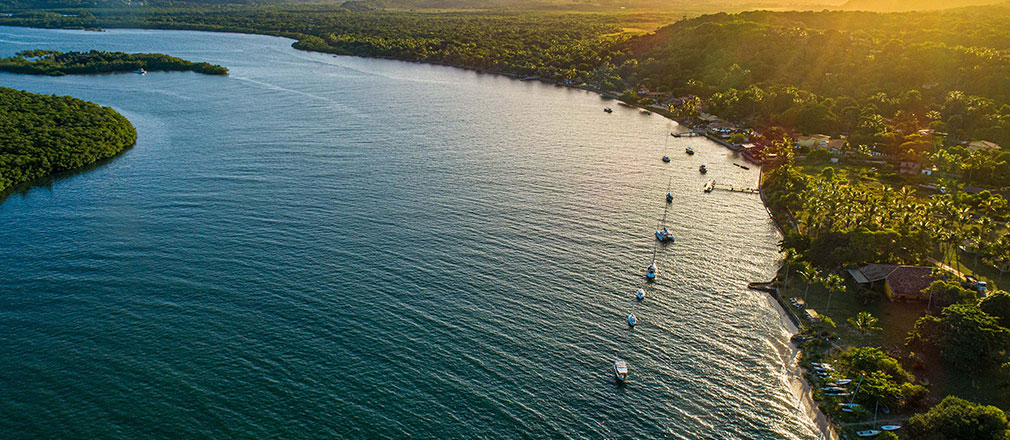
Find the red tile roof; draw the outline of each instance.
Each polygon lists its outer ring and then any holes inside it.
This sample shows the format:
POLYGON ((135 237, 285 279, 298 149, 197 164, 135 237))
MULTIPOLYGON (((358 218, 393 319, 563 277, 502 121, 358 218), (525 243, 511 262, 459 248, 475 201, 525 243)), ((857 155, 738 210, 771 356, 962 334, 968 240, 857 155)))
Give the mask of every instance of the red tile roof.
POLYGON ((928 287, 935 279, 931 276, 933 268, 926 266, 899 266, 887 275, 886 281, 891 290, 892 297, 903 297, 907 299, 925 299, 926 295, 921 292, 928 287))

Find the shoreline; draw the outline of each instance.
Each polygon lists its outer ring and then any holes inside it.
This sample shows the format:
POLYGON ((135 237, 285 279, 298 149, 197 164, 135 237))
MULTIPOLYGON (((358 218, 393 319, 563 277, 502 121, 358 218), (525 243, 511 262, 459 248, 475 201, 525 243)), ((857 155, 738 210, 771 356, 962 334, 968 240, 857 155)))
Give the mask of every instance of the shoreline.
MULTIPOLYGON (((813 396, 813 390, 811 385, 807 380, 803 370, 799 363, 803 351, 792 340, 787 340, 784 346, 784 350, 779 353, 783 363, 786 383, 793 395, 797 398, 799 409, 811 422, 815 428, 815 432, 820 432, 819 440, 840 440, 839 434, 831 420, 821 410, 813 396)), ((768 297, 769 302, 778 313, 781 324, 791 334, 798 332, 798 327, 790 320, 788 311, 783 309, 780 303, 773 298, 768 297)))
MULTIPOLYGON (((300 40, 294 35, 254 31, 224 30, 205 29, 198 26, 169 26, 136 27, 128 26, 107 29, 179 31, 226 33, 267 36, 293 40, 290 46, 296 50, 338 56, 379 59, 440 66, 460 69, 482 74, 488 74, 505 76, 517 81, 534 81, 566 88, 578 89, 597 94, 602 98, 615 100, 630 107, 654 113, 685 127, 691 126, 679 120, 667 111, 637 104, 627 103, 614 94, 583 84, 577 85, 558 82, 541 78, 525 78, 518 74, 488 70, 469 66, 433 61, 383 56, 372 56, 352 55, 336 52, 296 47, 300 40)), ((802 352, 792 341, 786 338, 782 347, 786 349, 779 352, 786 375, 786 384, 792 393, 800 402, 799 407, 821 434, 819 439, 834 440, 840 439, 835 426, 819 408, 813 397, 811 384, 807 381, 798 361, 802 352)), ((789 334, 798 333, 798 327, 789 319, 789 313, 780 302, 771 297, 766 297, 779 315, 780 323, 789 334)), ((105 28, 91 29, 24 26, 0 24, 0 26, 52 29, 79 30, 83 32, 105 31, 105 28)), ((761 194, 761 201, 772 221, 781 234, 782 229, 761 194)), ((712 143, 725 147, 736 154, 739 152, 705 135, 712 143)), ((758 189, 761 185, 762 174, 759 174, 758 189)), ((763 166, 759 165, 759 169, 763 174, 763 166)))

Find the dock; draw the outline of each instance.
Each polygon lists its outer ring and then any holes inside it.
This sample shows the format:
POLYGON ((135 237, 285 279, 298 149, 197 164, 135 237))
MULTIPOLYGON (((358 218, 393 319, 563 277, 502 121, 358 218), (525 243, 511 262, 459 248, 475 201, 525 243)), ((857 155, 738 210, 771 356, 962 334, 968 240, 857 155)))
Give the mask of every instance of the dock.
POLYGON ((724 184, 720 183, 716 183, 713 188, 715 189, 727 191, 751 194, 760 194, 760 189, 747 187, 724 184))

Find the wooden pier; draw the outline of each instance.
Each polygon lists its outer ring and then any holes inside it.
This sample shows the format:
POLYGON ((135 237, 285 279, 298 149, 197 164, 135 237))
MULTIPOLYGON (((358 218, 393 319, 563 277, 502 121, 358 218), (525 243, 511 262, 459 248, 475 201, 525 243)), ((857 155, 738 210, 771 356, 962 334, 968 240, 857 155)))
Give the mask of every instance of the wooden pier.
POLYGON ((738 186, 719 183, 714 184, 714 189, 715 189, 733 192, 737 192, 751 194, 760 194, 760 189, 738 186))

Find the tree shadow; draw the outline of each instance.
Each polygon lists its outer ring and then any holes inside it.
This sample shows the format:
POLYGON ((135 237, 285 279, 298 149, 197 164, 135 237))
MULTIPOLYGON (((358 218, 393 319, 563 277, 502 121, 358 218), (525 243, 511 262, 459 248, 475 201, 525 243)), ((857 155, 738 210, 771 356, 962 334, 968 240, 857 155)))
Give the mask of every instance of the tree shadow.
POLYGON ((38 188, 46 188, 51 190, 54 183, 74 176, 92 171, 105 166, 124 155, 129 151, 133 149, 136 144, 124 148, 124 149, 111 157, 97 161, 87 165, 77 168, 58 172, 44 176, 38 178, 30 181, 17 184, 1 192, 0 193, 0 204, 2 204, 11 196, 17 194, 25 197, 32 190, 38 188))

